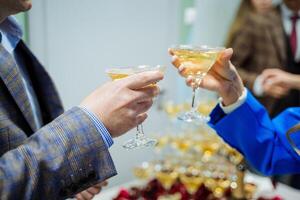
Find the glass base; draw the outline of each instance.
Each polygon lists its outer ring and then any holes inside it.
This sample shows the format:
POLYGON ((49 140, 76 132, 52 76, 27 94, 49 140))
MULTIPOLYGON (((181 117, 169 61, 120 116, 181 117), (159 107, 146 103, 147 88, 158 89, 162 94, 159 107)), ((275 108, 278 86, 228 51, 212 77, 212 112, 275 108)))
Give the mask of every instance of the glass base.
POLYGON ((145 147, 152 147, 156 145, 158 140, 154 139, 143 137, 144 138, 140 138, 136 139, 138 138, 128 140, 128 141, 123 144, 123 148, 128 149, 128 150, 140 148, 145 147))
POLYGON ((186 122, 191 122, 202 123, 206 123, 211 119, 209 118, 211 117, 200 114, 196 111, 192 111, 185 113, 178 116, 178 119, 186 122))

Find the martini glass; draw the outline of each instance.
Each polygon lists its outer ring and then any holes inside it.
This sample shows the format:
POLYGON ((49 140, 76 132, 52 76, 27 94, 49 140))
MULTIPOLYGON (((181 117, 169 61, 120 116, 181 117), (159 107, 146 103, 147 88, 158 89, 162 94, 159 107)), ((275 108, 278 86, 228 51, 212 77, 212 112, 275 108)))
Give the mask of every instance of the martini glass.
POLYGON ((172 52, 177 56, 181 64, 185 69, 182 75, 186 78, 191 78, 192 82, 193 94, 192 99, 191 110, 181 115, 179 115, 178 119, 188 122, 195 122, 206 123, 209 121, 209 117, 201 114, 197 111, 197 107, 195 105, 195 99, 196 91, 201 83, 204 77, 217 60, 220 54, 225 48, 221 47, 198 46, 188 45, 179 45, 171 47, 172 52))
POLYGON ((180 180, 185 186, 189 193, 189 194, 194 195, 195 193, 203 182, 203 178, 200 172, 200 170, 195 167, 188 167, 184 172, 180 174, 180 180))
MULTIPOLYGON (((165 68, 164 66, 159 65, 155 66, 143 65, 138 65, 140 66, 126 67, 120 67, 110 68, 105 71, 108 75, 113 81, 128 77, 128 76, 139 73, 149 71, 159 71, 164 72, 165 68)), ((151 147, 156 145, 157 144, 157 140, 155 139, 149 138, 145 136, 142 123, 137 126, 137 132, 135 138, 130 140, 126 141, 123 145, 124 148, 129 150, 144 147, 151 147)), ((152 84, 147 87, 152 87, 156 86, 156 84, 152 84)))
POLYGON ((168 163, 164 163, 156 165, 155 169, 156 171, 156 175, 155 175, 158 181, 161 183, 165 190, 169 191, 173 185, 176 181, 178 177, 178 172, 174 166, 172 164, 168 163))

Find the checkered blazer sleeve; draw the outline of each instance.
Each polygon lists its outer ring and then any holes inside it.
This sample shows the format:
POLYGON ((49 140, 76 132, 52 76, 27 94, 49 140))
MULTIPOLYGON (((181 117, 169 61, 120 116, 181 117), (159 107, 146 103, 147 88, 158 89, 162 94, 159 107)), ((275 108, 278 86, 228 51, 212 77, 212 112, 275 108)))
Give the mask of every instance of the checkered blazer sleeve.
POLYGON ((84 111, 77 107, 74 107, 60 116, 49 124, 43 127, 32 136, 27 139, 25 143, 17 148, 6 153, 0 159, 0 200, 13 199, 64 199, 73 195, 87 188, 112 176, 116 175, 116 171, 114 165, 107 148, 100 135, 90 118, 84 111))
MULTIPOLYGON (((258 52, 253 52, 253 44, 258 41, 255 41, 255 30, 257 29, 253 23, 248 21, 245 22, 245 23, 235 34, 231 42, 227 45, 232 48, 233 48, 234 53, 232 58, 231 61, 236 67, 240 75, 243 80, 246 87, 251 88, 252 88, 255 80, 258 75, 257 73, 253 72, 253 70, 251 71, 245 67, 249 61, 250 63, 252 58, 253 60, 253 54, 258 52)), ((256 67, 258 66, 254 66, 252 67, 256 67)))

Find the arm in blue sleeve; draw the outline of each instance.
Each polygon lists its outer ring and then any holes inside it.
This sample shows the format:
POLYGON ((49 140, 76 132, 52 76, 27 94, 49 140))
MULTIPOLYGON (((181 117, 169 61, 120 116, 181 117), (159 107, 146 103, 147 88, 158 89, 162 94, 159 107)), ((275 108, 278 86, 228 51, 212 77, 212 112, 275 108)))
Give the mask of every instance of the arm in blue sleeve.
POLYGON ((279 115, 272 121, 269 117, 267 112, 263 106, 255 99, 249 91, 248 92, 246 102, 227 116, 218 105, 211 114, 210 126, 215 129, 218 134, 229 144, 241 152, 249 162, 251 164, 262 173, 268 175, 275 174, 298 173, 300 172, 300 159, 299 157, 289 144, 285 135, 286 131, 300 121, 300 108, 294 108, 288 109, 279 115))
POLYGON ((83 107, 80 107, 90 118, 94 124, 96 128, 100 134, 103 140, 106 145, 107 148, 111 147, 113 144, 113 140, 109 132, 106 128, 104 124, 101 121, 94 113, 83 107))

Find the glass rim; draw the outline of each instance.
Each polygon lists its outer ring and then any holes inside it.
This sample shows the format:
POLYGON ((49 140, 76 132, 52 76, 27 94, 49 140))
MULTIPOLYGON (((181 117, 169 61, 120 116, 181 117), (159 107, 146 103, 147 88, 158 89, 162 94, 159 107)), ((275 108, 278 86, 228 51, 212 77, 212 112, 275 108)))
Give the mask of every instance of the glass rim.
POLYGON ((155 71, 157 70, 163 72, 165 71, 166 66, 162 65, 137 65, 135 66, 129 66, 113 67, 109 67, 105 69, 105 72, 108 73, 126 73, 131 74, 144 72, 151 71, 155 71))
POLYGON ((178 50, 189 50, 202 52, 217 51, 222 51, 226 49, 225 47, 219 46, 213 47, 215 46, 205 45, 195 45, 187 44, 183 44, 181 45, 173 45, 169 48, 171 49, 178 50))

